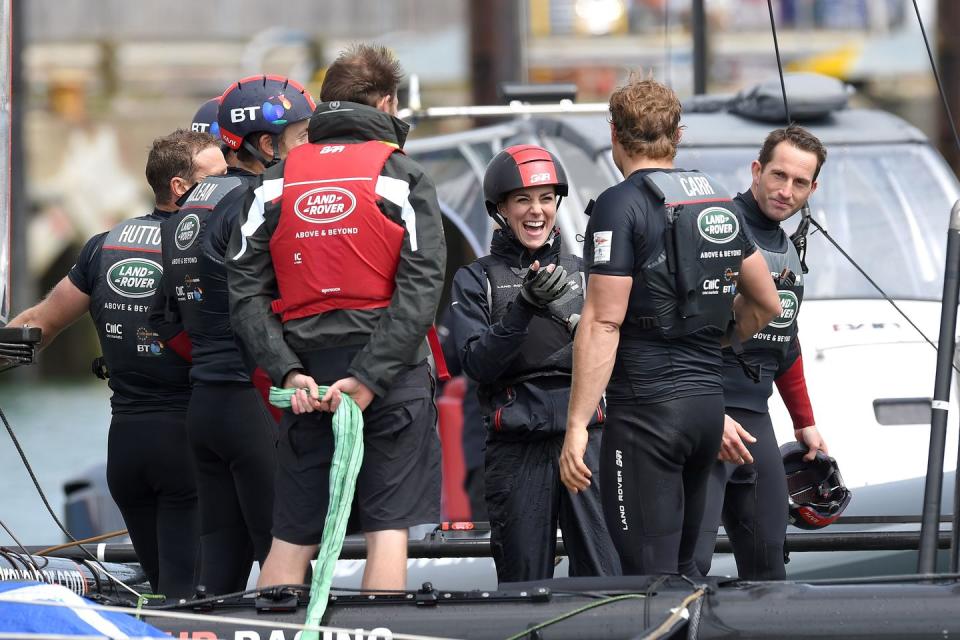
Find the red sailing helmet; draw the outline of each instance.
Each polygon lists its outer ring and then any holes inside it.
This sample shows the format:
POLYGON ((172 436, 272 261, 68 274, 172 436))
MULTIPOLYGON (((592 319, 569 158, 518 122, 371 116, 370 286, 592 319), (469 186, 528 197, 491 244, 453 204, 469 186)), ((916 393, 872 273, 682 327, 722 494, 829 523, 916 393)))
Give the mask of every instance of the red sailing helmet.
POLYGON ((483 189, 486 208, 491 216, 497 215, 497 205, 509 192, 523 188, 547 185, 555 185, 557 196, 564 197, 568 192, 568 185, 565 171, 556 156, 540 146, 527 144, 508 147, 496 155, 487 166, 483 182, 483 189))
POLYGON ((780 447, 787 479, 790 523, 799 528, 809 530, 820 529, 836 521, 847 506, 851 498, 851 493, 845 486, 835 460, 818 450, 815 459, 808 462, 802 459, 810 449, 798 442, 790 442, 780 447))

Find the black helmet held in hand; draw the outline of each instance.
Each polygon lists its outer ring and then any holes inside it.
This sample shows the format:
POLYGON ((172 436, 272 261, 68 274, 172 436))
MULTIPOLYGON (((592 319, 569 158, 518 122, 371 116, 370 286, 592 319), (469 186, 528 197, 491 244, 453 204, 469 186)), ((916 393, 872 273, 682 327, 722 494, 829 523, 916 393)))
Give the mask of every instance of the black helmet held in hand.
POLYGON ((485 203, 488 213, 501 227, 506 228, 506 224, 497 210, 497 204, 502 201, 505 195, 518 189, 548 185, 554 185, 558 196, 563 198, 569 192, 566 174, 557 157, 542 147, 535 145, 526 144, 508 147, 496 155, 487 166, 484 176, 483 187, 485 203))
POLYGON ((818 450, 815 458, 809 462, 802 459, 810 449, 798 442, 791 442, 780 447, 787 479, 790 523, 799 528, 807 530, 820 529, 836 521, 846 508, 851 498, 851 493, 845 486, 835 460, 818 450))

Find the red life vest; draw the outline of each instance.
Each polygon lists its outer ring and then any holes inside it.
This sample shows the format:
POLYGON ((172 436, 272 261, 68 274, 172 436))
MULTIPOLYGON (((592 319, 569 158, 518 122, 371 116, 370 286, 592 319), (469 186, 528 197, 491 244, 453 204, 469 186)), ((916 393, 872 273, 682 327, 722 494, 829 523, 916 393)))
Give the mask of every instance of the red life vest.
POLYGON ((304 144, 292 150, 286 158, 279 223, 270 240, 270 250, 281 298, 271 305, 284 322, 337 309, 373 309, 387 307, 392 297, 405 227, 388 218, 378 206, 377 181, 387 158, 399 149, 385 142, 371 141, 357 144, 304 144))

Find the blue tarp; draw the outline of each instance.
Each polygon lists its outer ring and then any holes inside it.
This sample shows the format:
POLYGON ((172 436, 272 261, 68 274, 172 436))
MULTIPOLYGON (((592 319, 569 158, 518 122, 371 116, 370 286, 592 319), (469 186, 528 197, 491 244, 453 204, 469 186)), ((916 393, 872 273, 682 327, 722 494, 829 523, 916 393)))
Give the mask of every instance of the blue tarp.
POLYGON ((94 603, 61 586, 35 582, 0 582, 0 632, 49 635, 87 635, 113 638, 170 637, 161 631, 129 615, 120 613, 73 609, 63 606, 48 606, 29 603, 50 602, 93 607, 94 603))

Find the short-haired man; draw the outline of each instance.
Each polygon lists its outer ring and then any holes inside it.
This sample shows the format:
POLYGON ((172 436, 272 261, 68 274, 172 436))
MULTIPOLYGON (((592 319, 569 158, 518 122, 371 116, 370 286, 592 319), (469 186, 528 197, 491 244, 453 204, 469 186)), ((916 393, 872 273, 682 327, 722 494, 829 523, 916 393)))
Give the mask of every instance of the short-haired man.
POLYGON ((587 294, 574 345, 573 382, 564 448, 561 454, 561 477, 570 490, 579 491, 589 487, 591 473, 583 461, 588 425, 605 388, 608 410, 600 458, 600 486, 607 527, 620 555, 624 574, 690 573, 703 512, 707 479, 719 449, 723 420, 721 340, 735 333, 743 340, 768 323, 780 308, 767 268, 722 189, 706 175, 672 167, 680 135, 680 104, 672 90, 654 81, 633 78, 610 97, 612 157, 626 180, 600 194, 592 210, 583 251, 589 275, 587 294), (736 323, 731 331, 731 310, 736 311, 736 323))
POLYGON ((187 430, 197 474, 200 514, 201 556, 199 580, 210 593, 221 594, 244 590, 253 560, 263 563, 271 545, 273 482, 276 469, 276 426, 252 379, 254 367, 235 341, 230 319, 229 298, 225 260, 228 245, 248 195, 266 167, 273 165, 306 139, 307 122, 316 104, 301 84, 282 76, 250 76, 230 84, 220 99, 217 118, 220 137, 237 156, 225 175, 206 178, 188 195, 179 212, 163 223, 163 310, 168 316, 180 319, 193 344, 192 391, 187 413, 187 430))
POLYGON ((699 571, 709 573, 717 531, 721 519, 732 544, 740 578, 754 580, 785 580, 784 541, 788 515, 786 476, 767 405, 775 383, 791 416, 797 440, 810 448, 804 459, 813 459, 819 449, 825 453, 828 449, 816 426, 805 382, 796 321, 803 296, 804 276, 799 253, 780 225, 803 208, 817 188, 817 179, 827 153, 819 139, 801 127, 793 125, 770 132, 751 167, 752 181, 750 188, 733 200, 765 260, 779 292, 782 313, 744 345, 746 361, 760 372, 760 384, 749 379, 731 351, 724 351, 724 398, 726 414, 722 447, 711 476, 703 525, 696 555, 699 571))
POLYGON ((43 301, 12 319, 9 326, 31 325, 42 328, 44 346, 88 310, 95 324, 113 394, 111 398, 112 415, 108 443, 107 480, 111 494, 121 511, 137 555, 154 592, 177 598, 192 597, 198 541, 197 493, 193 466, 190 460, 185 425, 185 413, 190 396, 189 375, 190 342, 178 324, 167 324, 152 330, 148 320, 151 298, 160 284, 161 222, 177 210, 177 201, 205 176, 222 174, 227 167, 216 140, 208 134, 180 130, 154 141, 146 163, 146 177, 156 197, 154 212, 124 221, 108 232, 94 236, 85 244, 75 265, 43 301))
POLYGON ((446 251, 434 185, 420 166, 400 152, 409 127, 396 117, 400 65, 386 48, 358 45, 342 53, 326 73, 319 106, 308 124, 309 143, 293 150, 281 164, 267 170, 246 219, 231 244, 229 265, 233 326, 249 350, 278 386, 301 389, 292 397, 292 411, 281 420, 272 549, 260 577, 260 586, 300 583, 320 541, 328 505, 329 474, 333 447, 331 416, 344 392, 352 396, 364 413, 364 458, 357 482, 355 514, 368 543, 363 588, 396 589, 405 588, 407 527, 439 520, 440 456, 425 336, 434 319, 443 283, 446 251), (332 385, 321 400, 317 384, 332 385))

